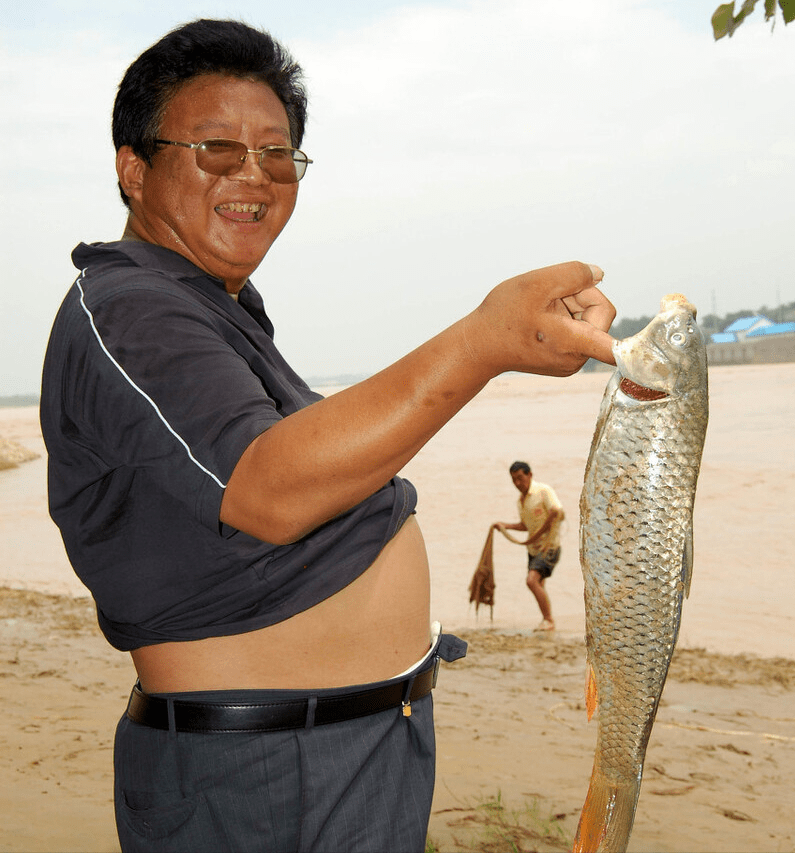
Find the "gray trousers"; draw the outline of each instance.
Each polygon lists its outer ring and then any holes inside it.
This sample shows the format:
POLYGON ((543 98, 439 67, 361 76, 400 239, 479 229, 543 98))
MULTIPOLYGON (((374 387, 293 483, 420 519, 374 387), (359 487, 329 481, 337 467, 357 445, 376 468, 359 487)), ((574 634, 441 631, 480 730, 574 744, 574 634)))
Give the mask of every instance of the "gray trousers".
MULTIPOLYGON (((270 733, 188 733, 155 729, 132 722, 124 715, 117 728, 114 754, 116 819, 121 848, 126 853, 164 853, 168 851, 198 853, 248 853, 420 853, 424 852, 435 777, 435 744, 432 694, 411 703, 411 716, 404 716, 400 707, 341 723, 270 733)), ((278 699, 285 691, 226 691, 191 694, 190 698, 235 701, 278 699)), ((450 661, 465 654, 466 645, 452 635, 442 635, 438 656, 450 661)))

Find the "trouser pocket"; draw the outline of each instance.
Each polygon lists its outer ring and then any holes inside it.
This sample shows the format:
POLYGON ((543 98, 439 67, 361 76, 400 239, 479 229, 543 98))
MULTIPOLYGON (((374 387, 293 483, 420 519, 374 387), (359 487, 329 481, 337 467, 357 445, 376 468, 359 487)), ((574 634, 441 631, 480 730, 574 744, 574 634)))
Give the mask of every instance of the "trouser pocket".
POLYGON ((117 829, 123 851, 151 851, 169 849, 161 843, 172 837, 188 822, 195 812, 200 795, 183 789, 175 738, 168 733, 135 724, 124 716, 117 727, 114 751, 114 764, 115 776, 114 795, 117 829))
MULTIPOLYGON (((116 793, 116 811, 117 823, 125 827, 143 839, 150 840, 165 840, 171 836, 191 818, 196 808, 195 798, 186 798, 180 792, 146 791, 131 790, 120 787, 116 793)), ((132 849, 128 843, 126 849, 132 849)))

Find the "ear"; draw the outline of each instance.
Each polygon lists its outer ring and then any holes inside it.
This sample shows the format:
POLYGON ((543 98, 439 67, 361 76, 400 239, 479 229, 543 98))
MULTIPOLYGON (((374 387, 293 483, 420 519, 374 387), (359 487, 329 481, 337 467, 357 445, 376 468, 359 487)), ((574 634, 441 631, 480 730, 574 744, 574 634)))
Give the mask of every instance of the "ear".
POLYGON ((148 167, 144 161, 136 155, 130 146, 122 146, 116 154, 116 169, 119 182, 126 195, 131 199, 140 201, 145 171, 148 167))

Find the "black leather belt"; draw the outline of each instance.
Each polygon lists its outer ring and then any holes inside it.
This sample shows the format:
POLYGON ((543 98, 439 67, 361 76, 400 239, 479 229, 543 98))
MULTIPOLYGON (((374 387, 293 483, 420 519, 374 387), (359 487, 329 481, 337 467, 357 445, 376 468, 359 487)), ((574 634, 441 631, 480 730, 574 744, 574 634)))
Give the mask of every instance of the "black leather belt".
POLYGON ((169 700, 145 694, 136 683, 131 694, 126 714, 134 722, 157 729, 197 733, 244 732, 269 732, 302 728, 345 721, 402 706, 404 715, 411 716, 411 702, 428 695, 435 686, 440 659, 436 658, 429 668, 413 676, 377 687, 335 695, 326 691, 315 694, 302 691, 301 698, 247 703, 229 703, 173 699, 173 725, 169 725, 169 700))

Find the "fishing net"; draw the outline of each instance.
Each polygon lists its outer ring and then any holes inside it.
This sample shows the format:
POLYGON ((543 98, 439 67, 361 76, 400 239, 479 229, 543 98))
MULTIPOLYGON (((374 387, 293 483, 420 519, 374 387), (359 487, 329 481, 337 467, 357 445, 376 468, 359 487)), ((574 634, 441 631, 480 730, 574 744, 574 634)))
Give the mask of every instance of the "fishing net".
POLYGON ((476 615, 481 604, 490 606, 490 617, 493 622, 493 615, 495 584, 493 566, 493 539, 494 529, 490 528, 477 568, 469 585, 470 603, 475 603, 476 615))
MULTIPOLYGON (((480 559, 478 566, 469 584, 470 602, 475 604, 476 615, 481 604, 490 606, 490 618, 493 622, 494 593, 496 585, 494 577, 493 554, 493 542, 494 528, 490 528, 480 559)), ((526 541, 521 541, 513 536, 501 526, 497 528, 504 537, 516 545, 527 545, 526 541)))

